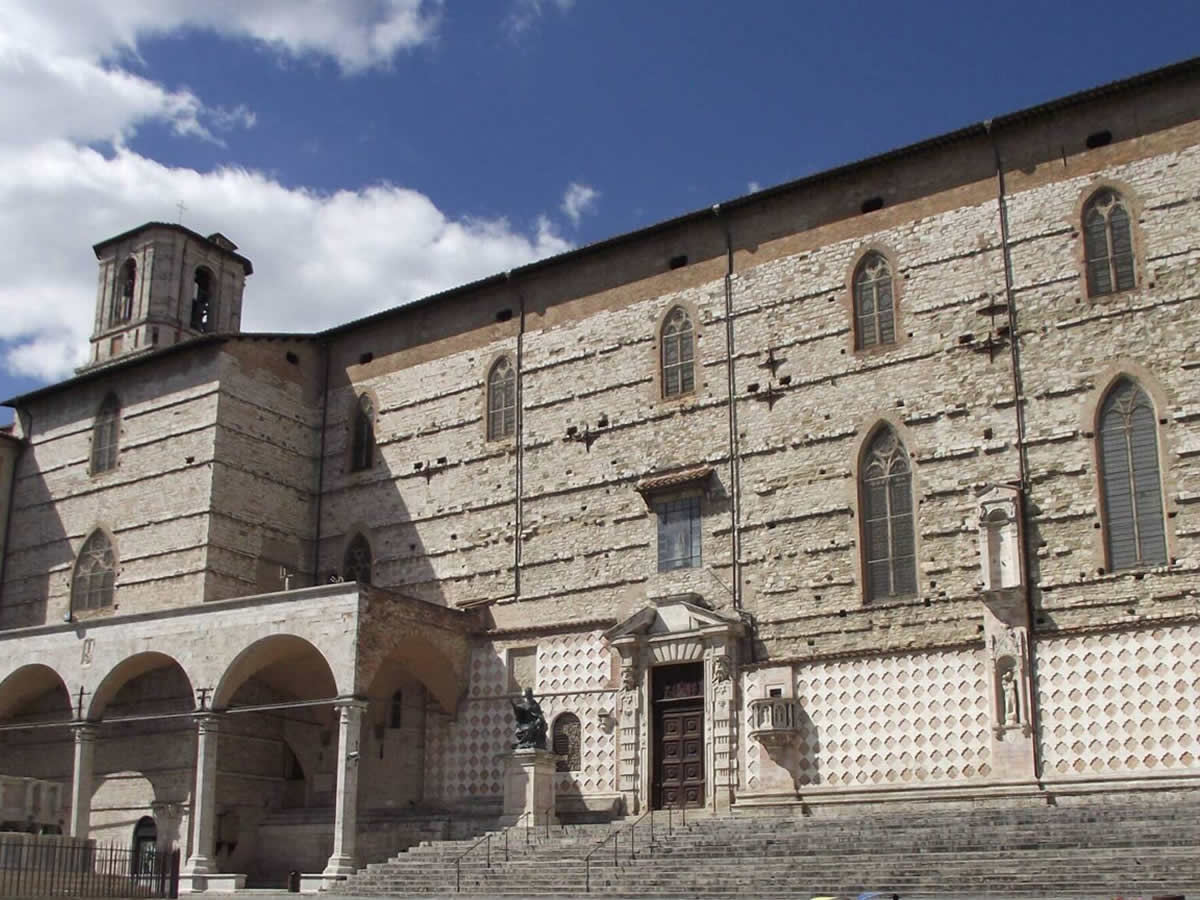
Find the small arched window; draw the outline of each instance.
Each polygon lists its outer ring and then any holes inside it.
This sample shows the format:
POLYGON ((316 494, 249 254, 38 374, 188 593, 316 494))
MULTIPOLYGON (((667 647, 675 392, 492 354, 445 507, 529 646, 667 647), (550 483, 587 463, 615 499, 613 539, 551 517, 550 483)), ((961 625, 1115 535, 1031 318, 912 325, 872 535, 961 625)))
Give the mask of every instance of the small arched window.
POLYGON ((910 461, 903 445, 891 428, 884 426, 875 433, 867 447, 862 461, 860 487, 863 556, 866 570, 865 593, 867 601, 915 595, 917 590, 914 523, 910 461))
POLYGON ((1131 379, 1121 378, 1111 388, 1102 405, 1098 424, 1099 458, 1108 566, 1113 570, 1166 564, 1167 558, 1166 541, 1155 411, 1147 394, 1131 379))
POLYGON ((351 540, 346 549, 343 564, 343 577, 346 582, 355 581, 369 587, 372 583, 372 566, 373 560, 371 548, 367 540, 362 534, 358 534, 351 540))
POLYGON ((114 325, 127 322, 132 318, 136 283, 137 267, 134 259, 128 259, 121 268, 118 279, 117 289, 110 315, 110 324, 114 325))
POLYGON ((402 727, 403 721, 403 695, 402 691, 398 690, 393 693, 390 701, 389 718, 389 728, 394 729, 398 729, 402 727))
POLYGON ((661 334, 661 371, 662 397, 669 398, 683 395, 693 392, 695 387, 694 342, 694 330, 692 322, 685 309, 677 306, 670 311, 663 324, 661 334))
POLYGON ((581 770, 581 722, 575 714, 567 712, 557 716, 553 726, 552 747, 557 757, 556 764, 556 772, 572 772, 581 770))
POLYGON ((369 395, 364 393, 357 398, 352 428, 352 449, 351 470, 356 471, 368 469, 374 464, 375 441, 375 412, 374 405, 369 395))
POLYGON ((198 267, 195 272, 193 282, 193 292, 190 325, 193 330, 205 333, 211 330, 211 307, 213 279, 211 271, 205 267, 198 267))
POLYGON ((879 252, 871 252, 864 257, 856 268, 853 279, 855 319, 855 348, 860 349, 895 343, 895 317, 892 273, 888 260, 879 252))
POLYGON ((496 361, 489 372, 487 390, 487 440, 497 440, 511 437, 515 433, 516 385, 515 371, 509 358, 505 356, 496 361))
POLYGON ((73 611, 93 610, 112 607, 115 581, 115 561, 112 545, 107 535, 102 530, 96 530, 87 539, 78 555, 72 584, 71 607, 73 611))
POLYGON ((97 411, 93 427, 91 453, 91 471, 93 475, 109 471, 116 468, 119 446, 120 410, 119 401, 115 394, 109 393, 97 411))
POLYGON ((1135 286, 1135 275, 1130 216, 1126 203, 1117 191, 1105 188, 1097 192, 1085 205, 1083 218, 1088 297, 1100 296, 1130 289, 1135 286))

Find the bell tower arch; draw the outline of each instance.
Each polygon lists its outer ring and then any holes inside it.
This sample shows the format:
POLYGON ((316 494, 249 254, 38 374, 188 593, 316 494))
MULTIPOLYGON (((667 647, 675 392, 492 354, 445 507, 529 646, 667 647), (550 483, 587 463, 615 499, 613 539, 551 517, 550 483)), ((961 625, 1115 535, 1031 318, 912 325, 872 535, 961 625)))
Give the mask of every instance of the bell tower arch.
POLYGON ((209 333, 235 333, 240 331, 244 284, 253 269, 250 260, 237 253, 237 246, 220 232, 205 236, 177 224, 152 222, 98 243, 93 248, 99 265, 96 307, 88 362, 79 371, 209 333))

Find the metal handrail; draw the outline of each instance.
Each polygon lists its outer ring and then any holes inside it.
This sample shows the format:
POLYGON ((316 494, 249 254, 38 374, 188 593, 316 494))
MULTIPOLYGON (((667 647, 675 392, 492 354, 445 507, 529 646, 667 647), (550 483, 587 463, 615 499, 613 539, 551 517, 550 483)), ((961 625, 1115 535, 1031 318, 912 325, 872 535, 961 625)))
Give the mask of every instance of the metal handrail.
POLYGON ((645 812, 630 826, 631 838, 631 858, 636 858, 636 828, 648 815, 650 819, 650 853, 653 857, 654 849, 654 815, 655 809, 652 807, 645 812))
POLYGON ((486 841, 487 845, 487 860, 486 865, 490 869, 490 849, 491 833, 489 832, 474 843, 463 853, 455 859, 456 877, 456 892, 461 892, 461 861, 478 847, 478 846, 486 841))
POLYGON ((585 856, 585 892, 590 892, 590 864, 592 856, 605 846, 609 841, 613 841, 613 854, 614 868, 618 867, 619 836, 622 829, 617 829, 612 832, 585 856))
MULTIPOLYGON (((491 866, 490 857, 490 848, 492 833, 488 832, 479 839, 455 859, 456 875, 456 892, 461 892, 461 861, 471 853, 481 844, 486 843, 486 865, 489 870, 491 866)), ((525 812, 512 824, 503 830, 505 861, 509 861, 509 833, 512 829, 520 826, 522 821, 529 816, 531 812, 525 812)), ((526 821, 526 841, 528 846, 530 840, 529 823, 526 821)))

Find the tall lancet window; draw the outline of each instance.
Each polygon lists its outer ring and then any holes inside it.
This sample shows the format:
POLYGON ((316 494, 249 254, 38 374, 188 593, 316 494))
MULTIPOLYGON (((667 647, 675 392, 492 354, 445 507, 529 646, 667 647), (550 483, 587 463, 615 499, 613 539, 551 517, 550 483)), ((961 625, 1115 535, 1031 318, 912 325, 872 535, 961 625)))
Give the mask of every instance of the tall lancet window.
POLYGON ((694 348, 694 330, 690 317, 682 307, 674 307, 664 322, 661 333, 661 369, 662 397, 669 398, 684 395, 694 391, 695 385, 694 348))
POLYGON ((1100 469, 1108 565, 1113 570, 1166 564, 1167 559, 1166 540, 1155 412, 1149 397, 1134 381, 1123 377, 1112 386, 1101 407, 1098 431, 1100 469))
POLYGON ((96 530, 89 537, 78 554, 72 586, 71 607, 74 612, 112 607, 115 583, 115 561, 112 545, 107 535, 102 530, 96 530))
POLYGON ((1135 275, 1130 215, 1124 199, 1115 190, 1103 189, 1095 194, 1085 205, 1083 218, 1088 296, 1100 296, 1130 289, 1135 286, 1135 275))
POLYGON ((498 440, 510 437, 515 433, 516 387, 515 371, 509 358, 505 356, 496 361, 489 372, 487 390, 487 440, 498 440))
POLYGON ((879 345, 893 344, 896 340, 892 274, 888 260, 881 253, 871 252, 865 256, 856 269, 854 277, 855 337, 855 349, 863 349, 879 345))
POLYGON ((369 395, 364 393, 358 397, 352 424, 352 449, 351 470, 356 471, 368 469, 374 464, 375 444, 375 412, 374 405, 369 395))
POLYGON ((917 591, 914 520, 910 461, 905 449, 892 429, 882 426, 870 441, 863 458, 860 480, 862 531, 864 553, 866 597, 868 601, 915 595, 917 591))
POLYGON ((115 394, 110 393, 105 398, 98 410, 93 424, 90 469, 93 475, 109 471, 116 468, 119 446, 120 412, 119 401, 115 394))
POLYGON ((346 549, 343 565, 343 577, 345 581, 355 581, 369 587, 372 583, 372 565, 373 561, 371 547, 367 540, 362 534, 358 534, 351 540, 346 549))

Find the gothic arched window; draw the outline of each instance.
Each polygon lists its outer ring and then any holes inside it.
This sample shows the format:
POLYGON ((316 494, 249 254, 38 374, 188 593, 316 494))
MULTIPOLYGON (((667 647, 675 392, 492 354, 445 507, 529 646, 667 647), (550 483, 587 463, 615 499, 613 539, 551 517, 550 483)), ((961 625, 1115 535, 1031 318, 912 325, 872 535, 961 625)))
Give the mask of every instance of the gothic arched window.
POLYGON ((556 756, 556 771, 561 772, 578 771, 581 767, 581 722, 575 714, 567 712, 558 716, 553 725, 552 748, 556 756))
POLYGON ((369 395, 364 393, 358 397, 354 413, 352 429, 352 444, 351 467, 352 471, 369 469, 374 464, 375 440, 375 412, 374 405, 369 395))
POLYGON ((1121 378, 1110 389, 1101 407, 1097 432, 1108 567, 1113 570, 1166 564, 1167 559, 1166 540, 1157 437, 1157 426, 1154 408, 1147 394, 1131 379, 1121 378))
POLYGON ((132 317, 136 282, 137 267, 134 259, 128 259, 123 265, 119 273, 116 296, 115 296, 110 315, 110 324, 114 325, 129 321, 132 317))
POLYGON ((96 530, 87 539, 77 557, 71 593, 71 607, 73 611, 101 609, 112 606, 115 581, 115 559, 110 539, 102 530, 96 530))
POLYGON ((885 426, 878 429, 868 445, 861 462, 860 503, 863 554, 866 576, 864 581, 866 601, 917 594, 915 538, 910 461, 903 445, 891 428, 885 426))
POLYGON ((487 381, 487 440, 497 440, 511 437, 515 433, 516 385, 515 371, 508 356, 504 356, 497 360, 490 370, 487 381))
POLYGON ((892 273, 888 260, 879 252, 871 252, 864 257, 855 270, 853 280, 855 323, 855 349, 863 349, 875 346, 895 343, 895 317, 892 273))
POLYGON ((105 398, 98 410, 93 424, 90 469, 92 474, 98 474, 116 468, 119 447, 120 405, 115 394, 110 393, 105 398))
POLYGON ((368 586, 372 585, 372 566, 373 560, 371 548, 367 540, 362 534, 357 534, 347 546, 343 562, 343 577, 346 582, 355 581, 368 586))
POLYGON ((191 312, 190 326, 194 331, 207 332, 211 330, 212 273, 205 267, 198 267, 195 272, 193 282, 193 294, 191 312))
POLYGON ((1084 206, 1083 219, 1087 287, 1089 297, 1100 296, 1130 289, 1135 286, 1135 274, 1130 215, 1124 199, 1114 190, 1106 188, 1097 192, 1084 206))
POLYGON ((669 398, 691 393, 695 386, 694 355, 694 328, 688 313, 680 306, 672 309, 664 321, 661 332, 661 369, 662 397, 669 398))

